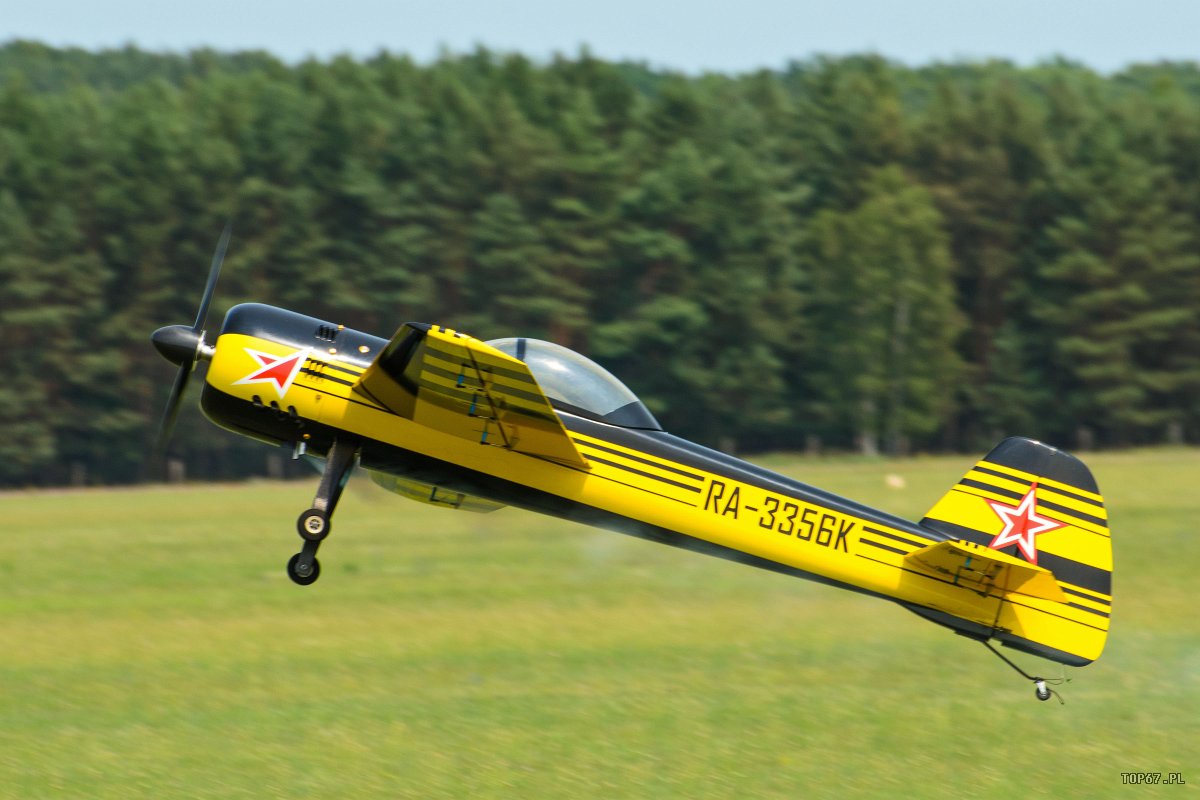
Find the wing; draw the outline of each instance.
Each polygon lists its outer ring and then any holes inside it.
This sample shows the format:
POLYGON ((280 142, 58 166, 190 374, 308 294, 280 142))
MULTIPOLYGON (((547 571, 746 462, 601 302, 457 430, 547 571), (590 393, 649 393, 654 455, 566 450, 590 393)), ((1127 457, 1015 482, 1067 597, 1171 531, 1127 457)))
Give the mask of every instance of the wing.
POLYGON ((929 571, 986 595, 1000 596, 1010 591, 1057 602, 1066 602, 1066 598, 1051 572, 1046 569, 993 549, 963 540, 939 542, 919 549, 907 555, 905 559, 908 564, 929 571))
POLYGON ((352 390, 399 415, 426 426, 470 440, 584 468, 588 466, 566 432, 557 414, 526 364, 469 336, 436 326, 409 323, 401 327, 382 352, 355 384, 352 390))

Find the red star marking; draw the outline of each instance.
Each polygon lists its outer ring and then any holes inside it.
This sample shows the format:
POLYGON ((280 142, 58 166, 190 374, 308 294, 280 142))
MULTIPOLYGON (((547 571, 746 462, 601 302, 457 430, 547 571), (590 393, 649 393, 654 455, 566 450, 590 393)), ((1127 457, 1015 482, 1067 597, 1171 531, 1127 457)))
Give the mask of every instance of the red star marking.
POLYGON ((274 385, 279 397, 283 398, 298 374, 308 355, 308 350, 301 350, 289 355, 277 356, 248 348, 243 348, 259 365, 259 369, 234 383, 234 385, 245 384, 270 383, 274 385))
POLYGON ((990 542, 989 547, 998 549, 1015 544, 1030 563, 1036 564, 1038 556, 1035 537, 1041 534, 1064 527, 1063 523, 1036 514, 1036 496, 1037 484, 1035 481, 1017 506, 990 500, 986 501, 993 510, 1004 523, 1004 529, 990 542))

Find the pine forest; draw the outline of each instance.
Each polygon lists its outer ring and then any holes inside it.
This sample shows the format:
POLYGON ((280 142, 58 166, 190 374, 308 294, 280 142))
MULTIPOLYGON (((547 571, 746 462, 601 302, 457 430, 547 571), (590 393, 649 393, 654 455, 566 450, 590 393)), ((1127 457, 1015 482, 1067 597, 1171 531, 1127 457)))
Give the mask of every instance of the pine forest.
MULTIPOLYGON (((441 323, 484 339, 517 335, 554 340, 598 360, 640 396, 670 432, 728 451, 982 452, 1002 436, 1023 434, 1071 449, 1200 442, 1200 65, 1189 63, 1144 64, 1108 76, 1063 60, 1023 68, 1001 61, 908 67, 878 57, 814 58, 751 74, 681 74, 579 54, 541 61, 482 49, 421 64, 398 54, 288 64, 262 52, 158 54, 131 48, 94 53, 16 41, 0 47, 0 485, 113 484, 153 478, 147 460, 173 373, 147 340, 154 328, 193 319, 216 241, 228 219, 235 229, 208 327, 232 305, 250 300, 277 305, 387 337, 405 320, 441 323)), ((272 455, 262 445, 214 430, 190 402, 172 448, 194 478, 229 479, 266 472, 272 455)))

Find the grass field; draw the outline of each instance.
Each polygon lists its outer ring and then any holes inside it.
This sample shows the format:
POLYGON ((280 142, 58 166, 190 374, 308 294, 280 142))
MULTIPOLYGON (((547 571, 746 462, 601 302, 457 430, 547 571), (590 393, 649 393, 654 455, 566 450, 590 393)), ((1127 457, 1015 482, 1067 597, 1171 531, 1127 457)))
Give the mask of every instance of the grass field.
MULTIPOLYGON (((1200 785, 1200 614, 1197 609, 1200 449, 1093 455, 1088 459, 1108 500, 1115 545, 1115 609, 1108 649, 1096 664, 1071 672, 1064 705, 1037 702, 1029 685, 979 646, 881 601, 511 509, 484 516, 426 508, 357 482, 347 493, 322 552, 323 578, 305 590, 288 582, 282 566, 299 544, 292 525, 316 486, 308 483, 0 494, 6 524, 0 548, 0 798, 588 798, 1019 797, 1196 796, 1200 785), (1123 786, 1121 772, 1181 772, 1186 786, 1123 786)), ((975 460, 966 456, 897 462, 773 457, 763 464, 909 517, 919 517, 975 460), (888 474, 902 476, 905 489, 888 488, 888 474)), ((1029 668, 1046 663, 1015 654, 1029 668)))

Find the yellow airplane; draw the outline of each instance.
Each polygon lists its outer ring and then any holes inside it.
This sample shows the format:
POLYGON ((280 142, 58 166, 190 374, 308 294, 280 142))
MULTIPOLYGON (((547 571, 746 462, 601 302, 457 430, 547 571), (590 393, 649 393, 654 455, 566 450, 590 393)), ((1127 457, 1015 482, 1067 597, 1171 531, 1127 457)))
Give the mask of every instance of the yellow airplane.
POLYGON ((303 546, 286 567, 295 583, 308 586, 319 577, 318 546, 327 536, 344 484, 356 464, 392 492, 432 505, 477 512, 519 507, 887 599, 985 645, 1034 684, 1038 699, 1049 699, 1051 681, 1026 673, 992 646, 991 641, 1066 665, 1084 666, 1102 654, 1111 614, 1111 544, 1104 501, 1087 466, 1066 452, 1026 438, 1009 438, 994 447, 916 524, 666 433, 635 395, 609 372, 576 352, 549 342, 519 337, 485 342, 437 325, 407 323, 387 340, 291 311, 254 303, 232 307, 211 345, 203 329, 229 233, 222 236, 195 324, 162 327, 151 337, 158 350, 180 368, 163 420, 162 441, 169 437, 189 374, 200 359, 210 362, 200 404, 211 421, 228 430, 326 460, 313 504, 296 522, 303 546))

